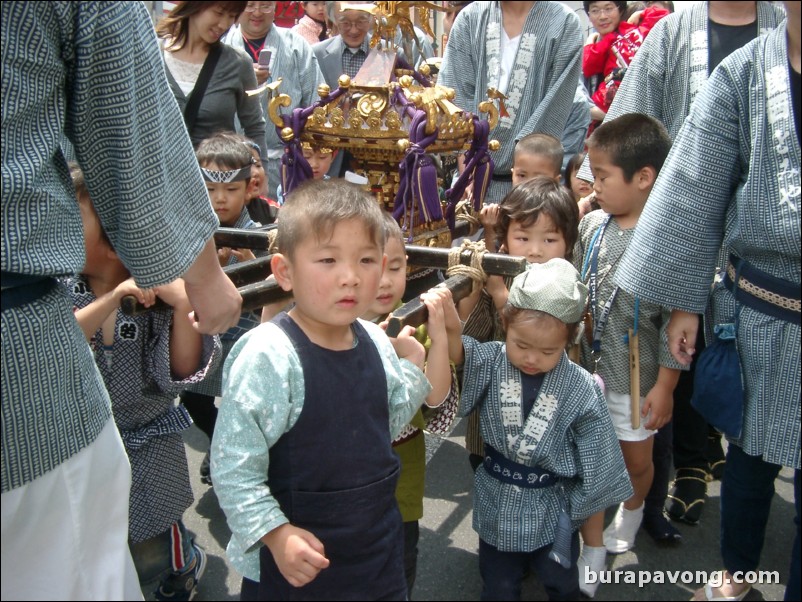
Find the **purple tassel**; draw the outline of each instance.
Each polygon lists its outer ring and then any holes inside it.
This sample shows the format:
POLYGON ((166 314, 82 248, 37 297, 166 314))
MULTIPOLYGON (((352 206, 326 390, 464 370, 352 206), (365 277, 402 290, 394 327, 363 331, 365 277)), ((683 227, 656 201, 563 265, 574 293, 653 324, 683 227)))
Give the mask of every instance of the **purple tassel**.
POLYGON ((285 152, 281 159, 282 165, 281 171, 283 193, 287 195, 298 186, 305 181, 312 178, 312 171, 308 161, 304 158, 299 138, 305 126, 308 119, 317 107, 324 106, 340 98, 346 90, 338 87, 326 97, 321 99, 309 107, 305 108, 296 108, 289 114, 282 115, 283 126, 275 126, 279 136, 284 128, 289 128, 294 132, 294 137, 291 142, 285 144, 285 152))
POLYGON ((488 152, 489 123, 485 120, 478 119, 474 114, 473 118, 474 126, 474 134, 471 147, 465 154, 465 169, 451 188, 447 190, 445 194, 447 203, 446 210, 446 220, 449 227, 453 232, 455 225, 455 214, 456 206, 464 194, 470 182, 474 181, 474 209, 479 210, 483 204, 487 188, 491 179, 494 167, 493 162, 488 152))

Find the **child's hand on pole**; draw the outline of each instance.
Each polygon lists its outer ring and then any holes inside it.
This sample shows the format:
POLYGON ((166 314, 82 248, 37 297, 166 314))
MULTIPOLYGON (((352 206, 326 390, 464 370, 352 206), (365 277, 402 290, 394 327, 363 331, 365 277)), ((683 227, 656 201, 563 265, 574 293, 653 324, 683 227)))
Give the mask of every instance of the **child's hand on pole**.
POLYGON ((150 307, 155 303, 156 295, 154 289, 145 289, 139 288, 133 278, 129 278, 118 285, 114 290, 114 297, 118 306, 123 297, 131 295, 135 297, 137 301, 146 307, 150 307))
POLYGON ((411 362, 423 370, 424 368, 426 352, 422 344, 414 338, 416 330, 411 326, 405 326, 401 331, 398 336, 394 338, 390 337, 390 340, 399 358, 405 359, 411 362))

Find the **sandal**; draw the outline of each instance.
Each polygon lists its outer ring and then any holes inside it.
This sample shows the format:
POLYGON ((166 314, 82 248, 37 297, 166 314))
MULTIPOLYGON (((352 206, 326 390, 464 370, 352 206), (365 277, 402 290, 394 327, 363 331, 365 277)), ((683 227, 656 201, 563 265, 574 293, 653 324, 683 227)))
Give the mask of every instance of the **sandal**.
MULTIPOLYGON (((751 590, 751 586, 747 586, 741 593, 733 596, 725 596, 721 595, 720 586, 713 586, 711 581, 705 584, 704 588, 697 591, 693 598, 690 600, 695 600, 697 594, 701 593, 705 594, 703 600, 713 602, 740 601, 744 600, 751 590), (718 591, 718 595, 715 595, 714 588, 718 591)), ((725 571, 718 571, 719 575, 725 571)), ((716 580, 720 583, 721 579, 716 580)))
POLYGON ((676 476, 672 486, 672 493, 667 494, 666 512, 671 519, 693 525, 698 525, 705 502, 707 486, 706 471, 698 468, 681 468, 676 470, 676 476))

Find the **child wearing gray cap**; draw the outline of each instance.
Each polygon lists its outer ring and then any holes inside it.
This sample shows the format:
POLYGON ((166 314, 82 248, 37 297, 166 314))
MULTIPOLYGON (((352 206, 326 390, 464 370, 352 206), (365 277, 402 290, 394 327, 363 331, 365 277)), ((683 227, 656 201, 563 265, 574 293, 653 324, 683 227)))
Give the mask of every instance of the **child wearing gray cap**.
MULTIPOLYGON (((587 517, 631 496, 632 489, 603 395, 591 374, 569 360, 564 350, 576 334, 585 309, 587 290, 575 268, 563 259, 554 259, 542 264, 532 264, 512 281, 507 304, 500 313, 507 340, 481 343, 467 336, 459 336, 458 318, 452 304, 445 303, 450 359, 458 366, 464 363, 464 378, 459 413, 463 416, 480 411, 480 430, 485 443, 485 459, 475 476, 473 526, 480 536, 480 568, 483 584, 482 599, 520 600, 521 581, 531 562, 551 600, 579 599, 577 560, 579 553, 578 529, 587 517), (556 564, 550 557, 562 508, 570 518, 570 558, 556 564)), ((449 293, 434 289, 429 293, 447 298, 449 293)))

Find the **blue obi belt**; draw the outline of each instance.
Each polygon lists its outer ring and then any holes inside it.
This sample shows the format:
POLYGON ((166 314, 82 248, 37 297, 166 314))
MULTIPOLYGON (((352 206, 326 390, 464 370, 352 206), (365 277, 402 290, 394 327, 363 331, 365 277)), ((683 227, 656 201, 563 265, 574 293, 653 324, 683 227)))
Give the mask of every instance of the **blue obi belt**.
POLYGON ((491 446, 485 443, 485 458, 483 464, 485 469, 490 476, 504 483, 526 488, 543 488, 555 485, 558 481, 558 477, 555 473, 539 467, 532 467, 521 464, 508 459, 491 446))

